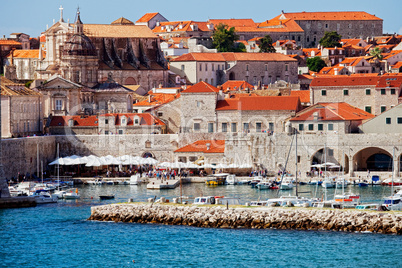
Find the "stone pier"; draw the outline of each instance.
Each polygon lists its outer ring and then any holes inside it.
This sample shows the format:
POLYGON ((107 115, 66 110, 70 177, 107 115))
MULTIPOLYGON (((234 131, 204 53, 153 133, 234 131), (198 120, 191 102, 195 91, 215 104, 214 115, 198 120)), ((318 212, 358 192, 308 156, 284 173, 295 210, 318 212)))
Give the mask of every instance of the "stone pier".
POLYGON ((341 210, 306 208, 290 208, 250 207, 238 206, 227 209, 226 206, 201 206, 174 204, 140 203, 127 203, 125 204, 115 204, 93 207, 91 209, 91 215, 89 220, 122 222, 137 223, 151 223, 171 225, 184 225, 197 227, 218 228, 242 228, 265 229, 271 228, 282 229, 317 230, 323 230, 353 232, 367 232, 402 235, 402 212, 385 212, 354 210, 341 210))

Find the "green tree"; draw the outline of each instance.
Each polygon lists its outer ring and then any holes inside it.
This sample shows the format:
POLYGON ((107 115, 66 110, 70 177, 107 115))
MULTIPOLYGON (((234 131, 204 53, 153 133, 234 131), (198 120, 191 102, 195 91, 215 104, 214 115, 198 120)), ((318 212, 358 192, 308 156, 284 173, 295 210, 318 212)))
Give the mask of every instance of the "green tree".
POLYGON ((319 72, 322 68, 326 67, 326 65, 324 61, 319 57, 315 57, 313 58, 308 58, 307 61, 307 65, 309 69, 310 70, 315 72, 319 72))
POLYGON ((268 35, 266 35, 266 36, 259 40, 260 42, 260 46, 259 44, 260 49, 259 53, 275 53, 276 51, 272 44, 273 43, 272 38, 268 35))
POLYGON ((376 47, 370 51, 370 55, 379 60, 382 60, 383 57, 381 53, 382 53, 382 49, 378 47, 376 47))
POLYGON ((235 28, 233 27, 229 28, 228 25, 224 24, 220 23, 222 24, 217 25, 212 36, 214 48, 216 48, 218 52, 236 52, 235 41, 239 40, 239 36, 235 33, 235 28))
POLYGON ((340 43, 341 39, 341 35, 340 35, 335 31, 331 31, 333 32, 325 32, 324 36, 320 39, 319 44, 323 47, 328 48, 339 47, 343 46, 340 43))
POLYGON ((237 43, 236 41, 235 46, 234 52, 247 52, 246 46, 242 43, 238 42, 237 43))

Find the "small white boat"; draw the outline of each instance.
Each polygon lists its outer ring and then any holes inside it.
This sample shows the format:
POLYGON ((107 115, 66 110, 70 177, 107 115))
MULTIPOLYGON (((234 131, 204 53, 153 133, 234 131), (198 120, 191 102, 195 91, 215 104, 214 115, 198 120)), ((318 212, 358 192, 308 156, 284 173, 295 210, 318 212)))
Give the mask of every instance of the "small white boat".
POLYGON ((63 190, 58 190, 56 191, 51 195, 57 197, 59 199, 65 198, 64 197, 64 196, 67 192, 63 190))
POLYGON ((63 195, 64 200, 65 199, 79 199, 80 197, 80 195, 78 193, 78 189, 76 188, 72 188, 65 191, 67 192, 63 195))
POLYGON ((332 178, 328 178, 326 179, 322 182, 321 186, 325 188, 335 188, 336 184, 334 179, 332 178))
POLYGON ((303 197, 295 196, 288 195, 290 196, 282 196, 278 198, 274 198, 270 199, 267 200, 267 206, 299 206, 297 207, 306 206, 312 206, 312 204, 318 200, 314 199, 307 198, 303 197))
POLYGON ((267 206, 267 201, 251 201, 250 206, 267 206))
POLYGON ((286 178, 283 178, 282 182, 279 187, 280 190, 289 190, 293 189, 294 185, 292 181, 293 181, 293 178, 289 177, 284 177, 286 178))
POLYGON ((57 202, 57 197, 54 197, 47 192, 48 191, 40 190, 35 190, 37 191, 33 192, 31 196, 35 197, 35 202, 38 204, 55 203, 57 202))
POLYGON ((12 186, 7 187, 9 188, 9 189, 10 196, 14 197, 19 196, 25 195, 24 194, 22 190, 18 190, 18 189, 12 186))
POLYGON ((194 200, 193 204, 196 205, 211 205, 216 203, 215 197, 213 196, 208 196, 206 197, 196 197, 194 200))
POLYGON ((129 184, 132 185, 139 185, 137 184, 141 183, 141 181, 140 174, 134 174, 136 175, 132 175, 130 178, 130 180, 129 184))
POLYGON ((375 203, 370 203, 368 204, 362 204, 358 205, 355 207, 356 209, 369 210, 379 210, 377 209, 381 206, 379 204, 375 203))
POLYGON ((229 185, 234 185, 238 184, 238 178, 237 180, 236 175, 231 174, 227 176, 226 179, 226 183, 229 185))
POLYGON ((336 181, 336 186, 339 187, 343 187, 341 186, 345 187, 348 186, 349 183, 348 182, 345 178, 338 178, 336 181))

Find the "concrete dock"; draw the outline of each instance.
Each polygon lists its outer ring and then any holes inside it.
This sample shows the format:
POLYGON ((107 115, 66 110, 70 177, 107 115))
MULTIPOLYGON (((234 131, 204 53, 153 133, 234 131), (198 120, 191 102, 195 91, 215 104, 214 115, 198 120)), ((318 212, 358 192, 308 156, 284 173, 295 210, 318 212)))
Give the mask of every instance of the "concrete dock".
POLYGON ((5 198, 0 198, 0 209, 7 208, 18 208, 31 207, 35 207, 37 204, 34 197, 7 197, 5 198))
POLYGON ((147 189, 174 189, 180 185, 180 181, 179 179, 171 180, 163 180, 151 179, 149 183, 147 185, 147 189))

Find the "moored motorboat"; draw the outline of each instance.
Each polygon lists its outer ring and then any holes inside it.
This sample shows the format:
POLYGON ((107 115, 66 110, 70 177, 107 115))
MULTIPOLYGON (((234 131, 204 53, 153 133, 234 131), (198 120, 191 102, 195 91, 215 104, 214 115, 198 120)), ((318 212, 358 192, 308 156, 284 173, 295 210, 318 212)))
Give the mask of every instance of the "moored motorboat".
POLYGON ((72 188, 65 191, 67 192, 63 195, 64 200, 65 199, 79 199, 80 197, 80 195, 78 193, 78 189, 76 188, 72 188))
POLYGON ((113 195, 100 195, 99 198, 102 200, 113 199, 116 197, 113 195))
POLYGON ((285 177, 282 181, 282 182, 279 187, 280 190, 289 190, 293 189, 294 185, 293 182, 293 178, 289 177, 285 177))
POLYGON ((57 201, 57 197, 54 197, 46 191, 44 190, 35 190, 37 191, 33 192, 31 196, 35 197, 35 201, 38 205, 39 204, 56 203, 57 201))

